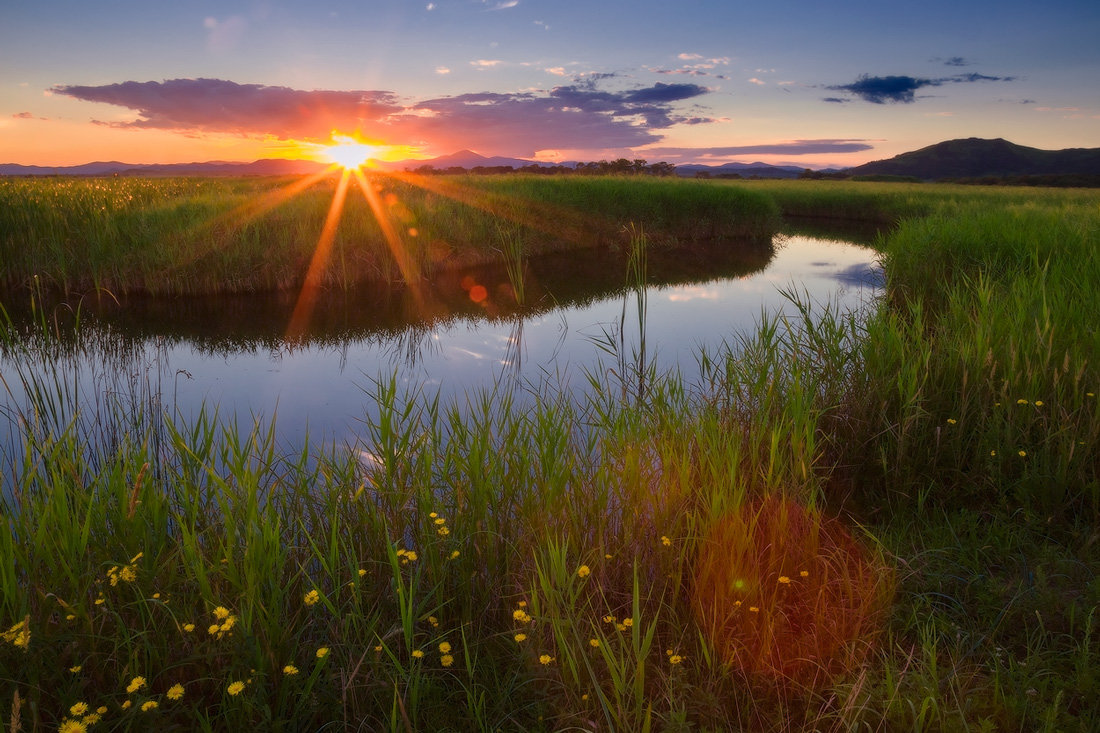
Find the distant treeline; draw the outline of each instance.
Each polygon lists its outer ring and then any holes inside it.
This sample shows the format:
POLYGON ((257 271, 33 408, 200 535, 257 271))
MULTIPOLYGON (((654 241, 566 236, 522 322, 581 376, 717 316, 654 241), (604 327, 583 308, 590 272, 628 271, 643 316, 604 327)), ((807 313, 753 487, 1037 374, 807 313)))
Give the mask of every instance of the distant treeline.
POLYGON ((641 159, 629 160, 622 158, 614 161, 582 162, 572 166, 557 165, 553 166, 534 164, 518 167, 508 165, 492 166, 475 166, 469 169, 459 166, 452 166, 445 168, 437 168, 431 165, 423 165, 408 171, 426 175, 459 175, 468 174, 495 175, 513 173, 529 173, 543 175, 583 174, 588 175, 633 175, 670 176, 675 174, 675 165, 667 162, 658 162, 651 164, 641 159))

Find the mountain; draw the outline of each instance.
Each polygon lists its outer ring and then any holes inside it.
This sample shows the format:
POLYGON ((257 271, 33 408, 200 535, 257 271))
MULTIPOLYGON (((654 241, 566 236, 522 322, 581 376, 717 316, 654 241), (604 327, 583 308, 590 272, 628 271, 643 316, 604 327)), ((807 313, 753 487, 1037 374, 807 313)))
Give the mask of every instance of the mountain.
POLYGON ((97 162, 73 166, 30 166, 14 164, 0 164, 0 175, 28 176, 43 175, 100 176, 121 175, 154 176, 214 176, 221 175, 230 176, 253 175, 261 176, 276 175, 296 175, 313 173, 326 168, 325 164, 306 160, 264 159, 246 163, 218 161, 151 165, 122 163, 117 161, 97 162))
POLYGON ((872 162, 844 170, 845 174, 851 176, 877 175, 906 176, 929 180, 952 178, 966 178, 1063 175, 1100 175, 1100 148, 1081 149, 1043 150, 1014 144, 1003 139, 968 138, 947 141, 896 156, 890 159, 872 162))
POLYGON ((409 160, 379 164, 381 168, 402 170, 406 169, 413 170, 419 167, 427 165, 437 170, 445 170, 452 167, 471 169, 478 167, 493 167, 510 166, 514 168, 520 168, 534 164, 539 165, 554 165, 528 160, 498 156, 486 157, 469 150, 462 150, 455 153, 438 157, 433 159, 417 160, 409 160))
POLYGON ((704 174, 716 177, 724 175, 736 174, 744 178, 754 177, 763 178, 798 178, 805 168, 794 166, 776 166, 760 162, 750 163, 731 162, 716 166, 701 164, 687 164, 677 165, 675 171, 679 176, 690 177, 699 174, 704 174))

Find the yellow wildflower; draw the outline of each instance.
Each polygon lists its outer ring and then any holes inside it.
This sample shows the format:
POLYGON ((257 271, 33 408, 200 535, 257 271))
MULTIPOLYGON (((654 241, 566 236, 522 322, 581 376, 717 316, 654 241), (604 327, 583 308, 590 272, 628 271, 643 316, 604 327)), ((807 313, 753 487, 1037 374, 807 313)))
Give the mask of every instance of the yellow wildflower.
POLYGON ((434 519, 434 523, 437 525, 444 525, 446 521, 444 518, 440 517, 434 519))
POLYGON ((434 519, 438 517, 438 514, 434 511, 429 513, 429 517, 434 519))
POLYGON ((227 618, 230 614, 229 610, 223 606, 219 606, 214 609, 213 614, 219 620, 227 618))
POLYGON ((241 681, 235 681, 228 685, 226 692, 231 696, 237 696, 243 691, 245 687, 245 683, 241 681))
POLYGON ((527 623, 531 621, 531 616, 522 609, 518 609, 513 612, 513 619, 518 622, 523 623, 527 623))
POLYGON ((600 642, 599 640, 595 638, 591 638, 589 641, 589 645, 594 648, 598 648, 600 646, 600 642))
POLYGON ((450 530, 445 526, 440 526, 437 531, 437 534, 442 537, 448 536, 450 534, 450 530))
POLYGON ((603 621, 606 623, 612 624, 616 622, 616 617, 612 615, 607 615, 603 617, 603 621))
POLYGON ((92 713, 84 716, 80 721, 86 726, 90 726, 98 723, 101 719, 102 715, 98 713, 92 713))
POLYGON ((521 608, 526 608, 528 604, 525 600, 521 600, 517 602, 517 606, 521 608))
POLYGON ((1017 400, 1017 404, 1020 405, 1024 405, 1028 404, 1028 400, 1022 398, 1017 400))
POLYGON ((626 627, 631 627, 633 624, 633 619, 631 618, 624 618, 622 622, 622 625, 626 627))
POLYGON ((189 633, 195 630, 195 624, 191 623, 185 623, 182 627, 182 631, 189 633))
POLYGON ((128 699, 127 699, 120 705, 120 709, 123 710, 128 710, 132 705, 132 701, 128 699))
POLYGON ((514 635, 514 640, 517 642, 522 642, 527 639, 527 635, 523 633, 518 633, 514 635))
POLYGON ((211 636, 217 634, 220 630, 220 626, 217 624, 213 624, 208 627, 208 632, 211 636))
POLYGON ((147 712, 156 708, 160 705, 156 700, 148 700, 141 705, 141 709, 143 712, 147 712))
POLYGON ((289 664, 283 667, 283 674, 287 676, 293 676, 299 674, 299 670, 296 666, 289 664))
POLYGON ((445 654, 449 653, 452 649, 451 643, 444 641, 439 644, 438 647, 440 653, 445 654))
POLYGON ((170 687, 166 694, 167 698, 171 700, 179 700, 184 696, 185 690, 182 684, 177 683, 170 687))
POLYGON ((432 626, 434 628, 438 628, 439 624, 438 618, 434 616, 429 616, 428 621, 432 626))
POLYGON ((779 576, 778 581, 781 584, 788 584, 792 581, 791 580, 788 576, 783 575, 779 576))
POLYGON ((590 576, 590 568, 586 565, 582 565, 578 568, 577 573, 578 577, 583 578, 590 576))
POLYGON ((142 676, 136 676, 131 681, 127 687, 126 692, 131 694, 141 689, 146 686, 146 678, 142 676))
POLYGON ((360 578, 365 576, 368 572, 364 569, 359 569, 358 571, 358 575, 360 578))
POLYGON ((306 593, 303 599, 304 603, 308 606, 312 606, 319 602, 320 598, 319 593, 315 588, 306 593))
POLYGON ((107 707, 105 706, 101 706, 95 711, 99 715, 103 715, 107 713, 107 707))
POLYGON ((1022 457, 1026 457, 1026 451, 1022 450, 1019 450, 1018 452, 1018 456, 1022 458, 1022 457))
POLYGON ((460 556, 460 552, 457 550, 451 551, 450 558, 452 560, 456 559, 460 556))
POLYGON ((671 665, 676 665, 680 664, 683 660, 682 655, 674 654, 669 657, 669 661, 671 665))
POLYGON ((76 716, 81 716, 88 712, 89 706, 84 702, 77 702, 70 707, 69 711, 71 715, 76 716))
POLYGON ((1044 402, 1041 400, 1036 400, 1034 403, 1035 406, 1039 407, 1043 406, 1044 402))
POLYGON ((544 665, 548 665, 555 661, 553 657, 547 654, 542 654, 539 658, 540 664, 544 665))
POLYGON ((948 424, 953 425, 957 424, 957 420, 952 418, 948 418, 947 421, 948 424))
POLYGON ((321 659, 325 659, 329 654, 331 650, 327 647, 319 647, 316 652, 316 658, 321 659))
POLYGON ((75 666, 69 668, 70 672, 75 674, 80 672, 82 668, 82 665, 75 665, 75 666))
POLYGON ((87 729, 86 725, 80 721, 69 719, 65 719, 61 724, 58 730, 61 733, 86 733, 87 729))
POLYGON ((665 536, 661 536, 660 540, 663 545, 667 547, 667 546, 671 546, 672 543, 669 537, 665 536))
POLYGON ((759 612, 759 608, 755 606, 750 606, 748 611, 755 613, 759 612))
POLYGON ((417 649, 412 651, 411 656, 418 659, 423 657, 425 653, 421 650, 417 649))
POLYGON ((0 638, 26 651, 29 647, 29 643, 31 638, 30 623, 30 617, 28 614, 23 620, 15 624, 7 631, 0 634, 0 638))
POLYGON ((804 570, 800 571, 799 575, 804 578, 809 576, 809 572, 807 570, 804 570))
POLYGON ((449 654, 445 654, 441 656, 440 662, 442 667, 448 667, 452 665, 454 661, 454 657, 449 654))

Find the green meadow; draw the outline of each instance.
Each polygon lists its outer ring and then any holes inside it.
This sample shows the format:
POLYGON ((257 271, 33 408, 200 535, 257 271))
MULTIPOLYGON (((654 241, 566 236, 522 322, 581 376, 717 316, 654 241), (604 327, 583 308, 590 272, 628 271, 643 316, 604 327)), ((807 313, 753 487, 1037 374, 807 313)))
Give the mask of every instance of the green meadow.
MULTIPOLYGON (((18 469, 2 467, 0 549, 0 725, 16 730, 646 731, 1091 731, 1100 729, 1100 534, 1100 294, 1100 195, 1093 191, 829 182, 718 182, 498 177, 386 183, 375 192, 420 271, 568 246, 620 246, 631 254, 625 277, 641 295, 646 249, 671 240, 766 236, 782 216, 870 221, 889 227, 878 241, 888 284, 869 314, 844 313, 789 291, 793 314, 764 316, 754 333, 726 334, 726 346, 698 353, 699 375, 660 373, 619 353, 614 368, 592 373, 584 397, 546 384, 535 407, 523 407, 508 388, 473 393, 457 404, 383 379, 364 398, 381 406, 353 451, 280 453, 270 424, 232 430, 219 423, 216 404, 191 423, 175 421, 142 391, 100 405, 94 445, 72 407, 71 338, 41 301, 43 292, 225 292, 297 286, 321 231, 337 184, 324 180, 279 203, 268 180, 0 180, 0 277, 10 298, 34 298, 41 316, 35 339, 8 323, 0 347, 15 366, 0 377, 31 397, 4 416, 18 469)), ((352 187, 331 251, 326 286, 398 275, 368 198, 352 187)))

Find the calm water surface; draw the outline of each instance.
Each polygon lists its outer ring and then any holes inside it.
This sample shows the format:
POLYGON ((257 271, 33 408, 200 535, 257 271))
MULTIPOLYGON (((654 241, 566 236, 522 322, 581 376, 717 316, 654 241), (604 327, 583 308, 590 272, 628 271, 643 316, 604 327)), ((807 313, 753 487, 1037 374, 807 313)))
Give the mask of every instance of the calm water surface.
MULTIPOLYGON (((373 383, 394 378, 404 387, 439 393, 444 402, 502 383, 520 386, 521 399, 535 399, 539 385, 549 382, 575 391, 587 387, 586 372, 615 369, 611 346, 629 358, 641 353, 641 327, 644 323, 645 359, 659 370, 678 369, 689 379, 696 373, 699 348, 713 350, 739 332, 751 331, 763 313, 791 309, 780 289, 804 290, 816 302, 850 310, 869 306, 882 279, 874 250, 850 242, 782 235, 770 243, 748 245, 742 252, 650 252, 642 320, 637 293, 626 288, 626 265, 621 257, 577 254, 528 262, 524 283, 526 308, 517 307, 509 278, 503 269, 479 269, 449 274, 415 297, 410 293, 367 290, 329 295, 313 313, 308 336, 296 343, 283 338, 295 297, 132 300, 117 306, 84 307, 83 328, 96 333, 95 346, 60 362, 81 394, 83 417, 113 395, 125 395, 137 382, 158 395, 162 405, 185 420, 192 420, 202 405, 217 406, 219 418, 246 426, 275 419, 281 446, 292 450, 306 441, 354 441, 374 408, 373 383)), ((10 352, 0 358, 9 393, 0 388, 0 409, 9 416, 27 401, 16 377, 46 370, 10 352)), ((0 416, 0 433, 11 430, 11 421, 0 416)))

